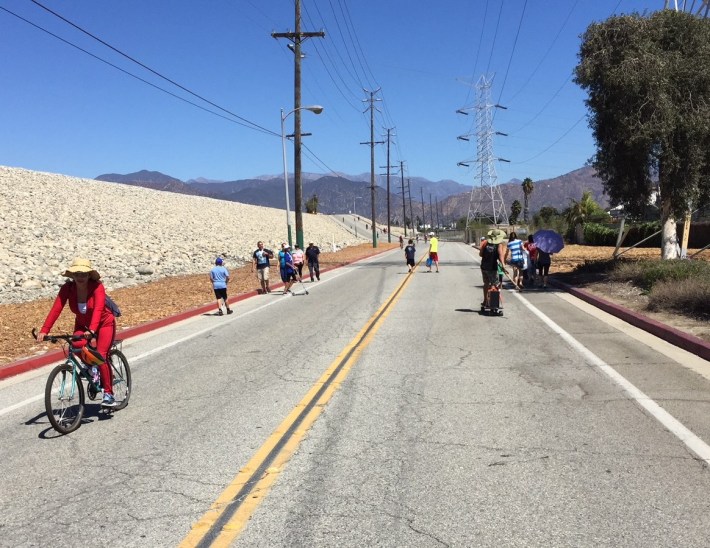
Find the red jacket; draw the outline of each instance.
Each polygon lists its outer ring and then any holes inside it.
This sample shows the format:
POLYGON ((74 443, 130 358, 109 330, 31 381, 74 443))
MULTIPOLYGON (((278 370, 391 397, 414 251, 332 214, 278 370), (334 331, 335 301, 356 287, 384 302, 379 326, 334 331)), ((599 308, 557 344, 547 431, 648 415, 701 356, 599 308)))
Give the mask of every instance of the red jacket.
POLYGON ((49 333, 52 327, 60 315, 68 299, 70 309, 75 315, 75 331, 83 331, 87 328, 94 332, 98 332, 99 328, 115 324, 114 316, 105 305, 106 292, 102 283, 88 279, 86 314, 80 314, 78 307, 76 285, 73 280, 68 281, 62 286, 46 319, 41 329, 42 333, 49 333))

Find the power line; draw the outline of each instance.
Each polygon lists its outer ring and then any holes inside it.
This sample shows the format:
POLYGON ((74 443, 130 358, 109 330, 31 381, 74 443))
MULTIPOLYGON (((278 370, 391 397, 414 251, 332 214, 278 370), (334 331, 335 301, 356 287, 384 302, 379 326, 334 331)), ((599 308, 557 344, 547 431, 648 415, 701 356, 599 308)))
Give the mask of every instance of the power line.
POLYGON ((545 149, 539 153, 525 160, 518 162, 511 162, 517 164, 523 164, 533 160, 544 154, 552 148, 571 132, 581 121, 585 118, 586 114, 584 114, 566 131, 556 140, 550 145, 545 149))
POLYGON ((515 94, 508 99, 508 103, 512 101, 525 89, 527 85, 542 65, 544 61, 553 49, 555 44, 559 38, 561 34, 568 22, 579 1, 580 0, 575 0, 575 1, 547 50, 521 87, 515 94))
POLYGON ((54 11, 45 6, 36 0, 30 0, 31 2, 65 22, 81 32, 104 45, 120 55, 147 70, 162 79, 170 83, 216 108, 225 112, 236 118, 261 130, 268 133, 275 133, 257 124, 230 111, 203 97, 160 73, 151 68, 96 36, 54 11))
POLYGON ((521 14, 511 53, 506 70, 499 94, 497 103, 500 104, 501 97, 503 93, 505 86, 516 47, 522 25, 527 4, 527 0, 525 0, 521 14))
POLYGON ((140 77, 102 58, 71 42, 32 22, 25 18, 1 6, 0 9, 41 31, 74 48, 99 61, 135 79, 184 102, 204 111, 236 124, 252 130, 259 131, 271 135, 280 137, 280 134, 264 128, 260 126, 252 127, 256 124, 249 125, 227 117, 202 106, 167 90, 140 77))

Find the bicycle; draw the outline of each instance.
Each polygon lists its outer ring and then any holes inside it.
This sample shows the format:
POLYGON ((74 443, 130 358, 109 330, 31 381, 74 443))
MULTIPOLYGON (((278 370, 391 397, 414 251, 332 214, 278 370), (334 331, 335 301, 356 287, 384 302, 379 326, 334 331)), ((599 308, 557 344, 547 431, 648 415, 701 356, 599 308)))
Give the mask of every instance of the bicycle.
MULTIPOLYGON (((71 433, 81 425, 85 409, 85 391, 82 379, 87 382, 86 394, 93 402, 101 393, 100 379, 92 373, 92 367, 86 364, 81 355, 82 349, 91 347, 74 345, 75 342, 86 340, 84 336, 63 334, 59 335, 46 335, 45 340, 54 343, 63 341, 67 344, 65 362, 57 366, 50 372, 45 389, 45 409, 50 422, 55 430, 63 434, 71 433)), ((128 405, 131 389, 131 372, 127 359, 121 350, 122 340, 114 340, 108 354, 109 364, 113 373, 113 391, 117 406, 105 409, 109 411, 123 409, 128 405)), ((34 328, 31 333, 36 340, 37 334, 34 328)))

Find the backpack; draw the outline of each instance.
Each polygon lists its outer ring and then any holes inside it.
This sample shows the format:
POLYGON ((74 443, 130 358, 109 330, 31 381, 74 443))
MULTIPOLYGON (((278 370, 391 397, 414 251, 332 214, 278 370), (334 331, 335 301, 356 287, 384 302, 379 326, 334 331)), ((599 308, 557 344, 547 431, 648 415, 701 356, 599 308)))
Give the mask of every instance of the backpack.
POLYGON ((497 269, 498 255, 498 245, 494 245, 488 243, 483 247, 481 259, 481 269, 489 271, 494 271, 497 269))
POLYGON ((107 294, 105 297, 105 307, 109 309, 115 318, 116 317, 120 317, 122 314, 120 309, 116 302, 111 299, 107 294))

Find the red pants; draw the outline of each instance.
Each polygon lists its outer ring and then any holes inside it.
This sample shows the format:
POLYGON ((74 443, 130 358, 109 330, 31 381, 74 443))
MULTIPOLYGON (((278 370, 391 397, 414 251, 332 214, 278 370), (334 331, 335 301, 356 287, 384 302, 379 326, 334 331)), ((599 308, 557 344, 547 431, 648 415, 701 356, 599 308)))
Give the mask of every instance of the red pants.
MULTIPOLYGON (((113 382, 112 370, 108 362, 108 354, 115 337, 115 324, 113 321, 110 325, 99 326, 97 333, 96 349, 104 359, 104 363, 99 366, 101 386, 105 394, 113 394, 112 386, 113 382)), ((76 325, 74 335, 83 335, 84 329, 78 329, 76 325)), ((84 346, 89 341, 78 341, 74 344, 79 347, 84 346)))

